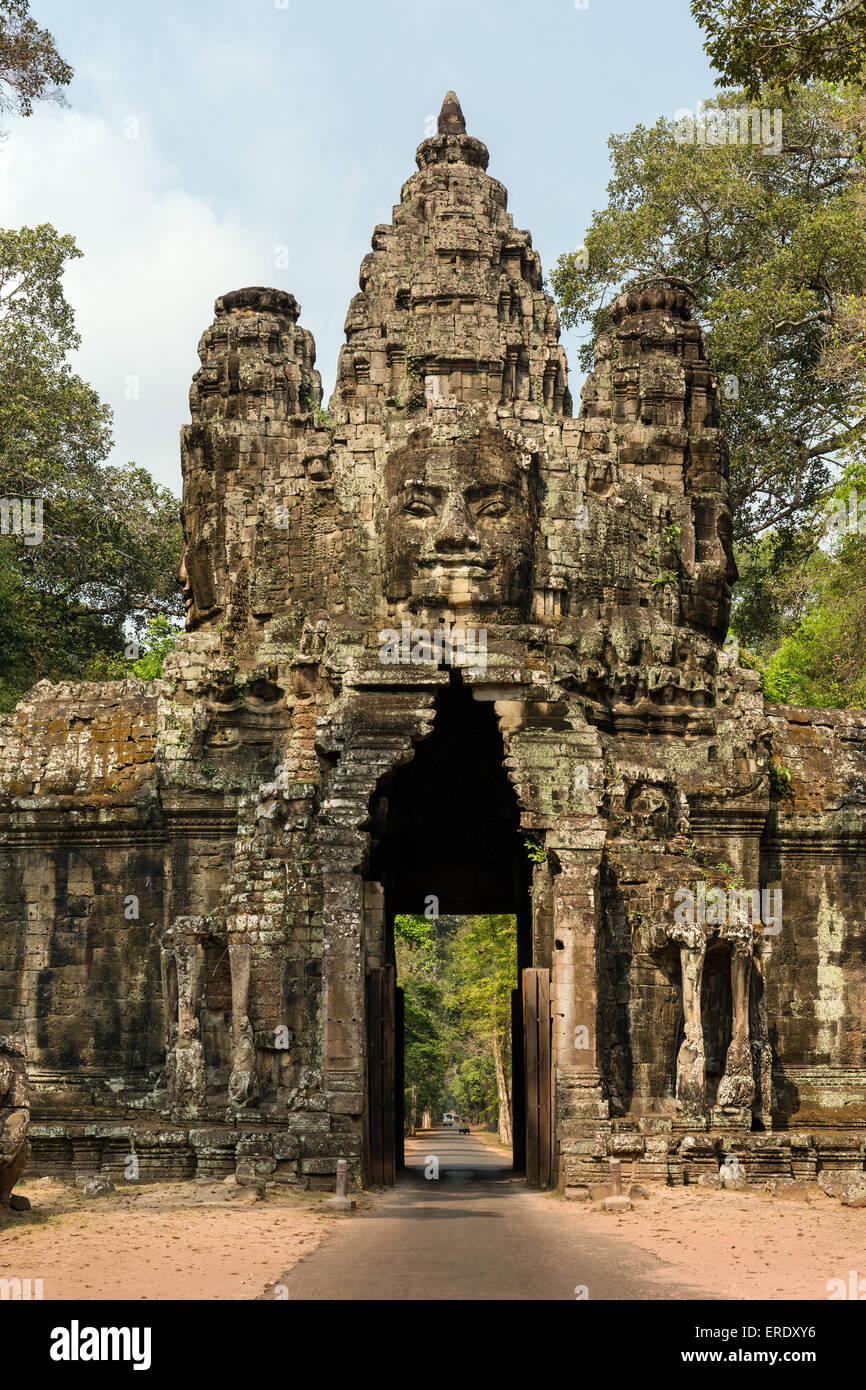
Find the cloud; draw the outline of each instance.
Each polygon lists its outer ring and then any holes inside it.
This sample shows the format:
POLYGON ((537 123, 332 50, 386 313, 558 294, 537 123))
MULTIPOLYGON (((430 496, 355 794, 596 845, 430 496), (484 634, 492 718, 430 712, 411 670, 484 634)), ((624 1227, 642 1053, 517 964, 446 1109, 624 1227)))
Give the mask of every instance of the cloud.
POLYGON ((275 267, 273 230, 262 221, 232 208, 217 210, 208 199, 185 191, 175 167, 160 153, 145 116, 110 119, 100 115, 49 109, 17 125, 0 150, 0 202, 3 224, 12 227, 47 221, 74 236, 85 257, 70 267, 64 281, 83 341, 74 366, 115 411, 115 461, 133 460, 148 467, 157 479, 180 492, 178 429, 189 418, 187 395, 190 379, 198 363, 196 347, 201 332, 212 319, 215 295, 240 285, 281 281, 275 267))

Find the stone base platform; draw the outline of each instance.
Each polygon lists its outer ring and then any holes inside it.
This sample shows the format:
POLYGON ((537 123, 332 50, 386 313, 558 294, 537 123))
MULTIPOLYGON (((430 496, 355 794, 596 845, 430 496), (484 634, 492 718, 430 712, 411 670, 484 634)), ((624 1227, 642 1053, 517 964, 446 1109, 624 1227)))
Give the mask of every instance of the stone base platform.
POLYGON ((599 1129, 595 1133, 569 1137, 560 1141, 560 1184, 565 1190, 607 1183, 610 1158, 620 1159, 624 1183, 682 1185, 715 1183, 723 1166, 735 1174, 738 1187, 764 1187, 770 1181, 811 1181, 823 1170, 866 1171, 866 1140, 862 1131, 754 1132, 743 1129, 697 1129, 683 1131, 680 1122, 667 1121, 666 1130, 659 1131, 660 1121, 654 1120, 644 1133, 640 1127, 617 1130, 599 1129))
POLYGON ((356 1133, 334 1133, 326 1115, 302 1112, 284 1117, 279 1123, 258 1123, 252 1115, 236 1123, 197 1123, 188 1125, 137 1121, 33 1122, 27 1134, 33 1149, 27 1177, 52 1176, 65 1177, 101 1173, 120 1183, 190 1180, 219 1181, 240 1171, 262 1179, 309 1188, 335 1189, 337 1158, 347 1158, 351 1173, 360 1169, 360 1146, 356 1133))

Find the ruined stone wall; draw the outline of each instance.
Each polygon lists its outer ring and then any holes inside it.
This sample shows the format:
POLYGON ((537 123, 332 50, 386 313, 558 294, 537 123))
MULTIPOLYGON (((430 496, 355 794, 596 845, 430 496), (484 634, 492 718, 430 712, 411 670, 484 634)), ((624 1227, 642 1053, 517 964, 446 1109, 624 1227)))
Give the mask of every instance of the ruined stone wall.
POLYGON ((156 686, 139 680, 74 686, 42 683, 0 725, 0 766, 7 797, 2 816, 3 837, 0 946, 0 1006, 5 1030, 25 1033, 31 1065, 43 1091, 55 1084, 85 1090, 90 1084, 110 1099, 109 1086, 141 1085, 159 1072, 164 1048, 156 939, 167 901, 164 833, 155 799, 156 686))
POLYGON ((776 1122, 791 1126, 848 1124, 866 1114, 866 885, 866 716, 863 712, 769 707, 773 754, 778 769, 777 792, 762 843, 762 859, 767 882, 781 889, 784 905, 782 930, 766 943, 768 1013, 776 1063, 776 1122))

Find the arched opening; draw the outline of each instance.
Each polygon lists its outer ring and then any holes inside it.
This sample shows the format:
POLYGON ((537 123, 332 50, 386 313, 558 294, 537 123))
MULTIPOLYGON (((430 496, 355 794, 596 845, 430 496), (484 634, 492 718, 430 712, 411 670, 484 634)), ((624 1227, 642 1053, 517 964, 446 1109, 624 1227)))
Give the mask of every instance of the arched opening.
MULTIPOLYGON (((504 767, 504 748, 492 701, 473 694, 454 670, 448 686, 437 695, 432 732, 416 746, 412 760, 381 779, 371 800, 369 829, 371 844, 365 875, 365 948, 368 971, 392 967, 400 984, 394 920, 410 915, 455 932, 454 919, 495 918, 500 939, 506 917, 517 940, 509 991, 515 991, 506 1025, 510 1035, 510 1102, 514 1168, 523 1170, 525 1116, 522 1011, 518 1004, 522 970, 532 966, 531 866, 520 826, 519 804, 504 767)), ((393 1099, 398 1168, 402 1159, 403 1101, 399 994, 394 1021, 394 1058, 393 1099)), ((380 1045, 387 1054, 389 1024, 387 1020, 380 1045)), ((368 999, 368 1011, 381 1007, 368 999)))

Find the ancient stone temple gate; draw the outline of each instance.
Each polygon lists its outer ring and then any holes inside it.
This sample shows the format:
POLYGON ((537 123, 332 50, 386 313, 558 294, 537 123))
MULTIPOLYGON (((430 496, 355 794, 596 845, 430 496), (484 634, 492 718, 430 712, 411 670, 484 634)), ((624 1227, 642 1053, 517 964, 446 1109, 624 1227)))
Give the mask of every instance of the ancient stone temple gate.
POLYGON ((390 964, 396 911, 514 912, 521 963, 550 1017, 549 1178, 571 1188, 586 1182, 616 1153, 645 1179, 682 1182, 738 1154, 748 1179, 813 1174, 820 1165, 863 1168, 866 1125, 865 714, 765 707, 758 678, 724 646, 733 578, 724 445, 703 337, 680 290, 663 283, 616 299, 575 419, 556 317, 529 234, 515 229, 483 143, 469 135, 452 93, 388 224, 377 227, 348 314, 336 390, 325 413, 312 340, 290 293, 254 287, 223 295, 202 339, 183 446, 187 627, 161 681, 37 687, 0 726, 3 891, 0 903, 0 1032, 24 1037, 29 1055, 34 1168, 118 1171, 134 1151, 143 1176, 232 1173, 240 1162, 278 1180, 329 1183, 342 1156, 358 1182, 370 1179, 368 976, 390 964))

